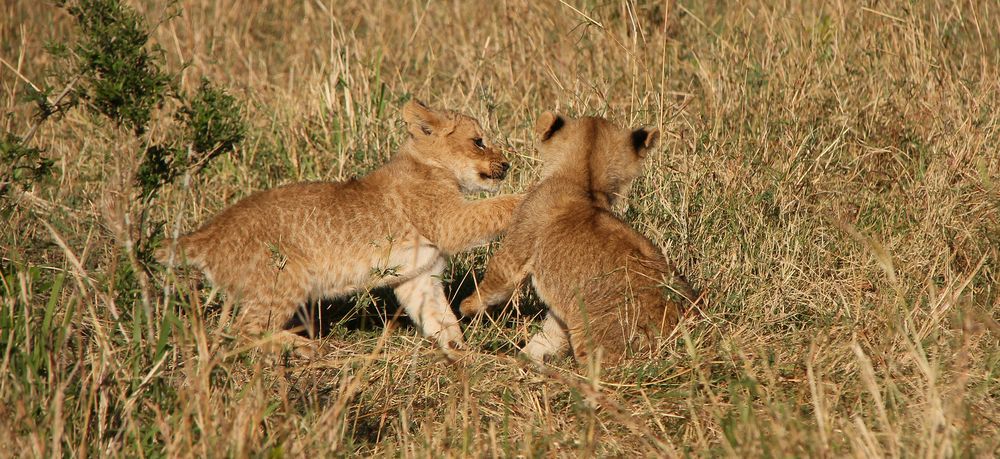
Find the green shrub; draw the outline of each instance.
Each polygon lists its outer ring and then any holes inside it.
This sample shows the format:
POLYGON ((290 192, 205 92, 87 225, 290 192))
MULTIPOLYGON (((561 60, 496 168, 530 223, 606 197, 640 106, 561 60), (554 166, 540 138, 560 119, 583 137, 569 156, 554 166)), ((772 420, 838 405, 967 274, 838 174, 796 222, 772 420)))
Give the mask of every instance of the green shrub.
POLYGON ((73 47, 78 58, 78 71, 83 78, 81 97, 88 102, 88 106, 109 118, 119 125, 130 128, 138 135, 144 133, 150 120, 152 110, 163 105, 165 98, 173 89, 174 76, 162 69, 163 53, 157 46, 147 49, 149 30, 142 16, 118 0, 80 0, 64 7, 75 18, 80 31, 80 38, 73 47))

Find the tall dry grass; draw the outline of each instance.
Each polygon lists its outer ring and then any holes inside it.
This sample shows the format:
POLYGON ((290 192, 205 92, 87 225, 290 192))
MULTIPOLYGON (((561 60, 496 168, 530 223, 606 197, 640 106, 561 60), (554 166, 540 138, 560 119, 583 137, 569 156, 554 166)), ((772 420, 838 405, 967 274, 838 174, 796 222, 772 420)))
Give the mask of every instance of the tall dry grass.
MULTIPOLYGON (((1000 453, 998 285, 1000 248, 1000 5, 991 1, 554 1, 550 2, 182 0, 180 16, 169 19, 161 2, 131 2, 148 19, 182 90, 193 90, 204 75, 230 88, 245 104, 251 131, 238 150, 211 163, 203 172, 172 183, 147 207, 137 199, 134 178, 145 143, 175 135, 170 118, 161 114, 141 140, 80 108, 41 125, 31 142, 56 163, 51 182, 8 190, 9 218, 0 224, 0 456, 310 456, 340 454, 419 456, 990 456, 1000 453), (654 358, 599 372, 562 360, 542 372, 519 363, 515 350, 537 326, 538 303, 527 293, 501 312, 465 326, 471 352, 456 364, 447 362, 405 322, 386 328, 367 294, 356 299, 363 322, 336 310, 325 356, 312 361, 269 357, 232 339, 226 319, 233 305, 189 273, 171 273, 133 257, 134 245, 157 234, 188 230, 251 191, 299 180, 338 180, 360 175, 384 163, 404 136, 396 108, 412 96, 477 116, 513 159, 515 173, 505 190, 522 191, 538 176, 530 125, 541 110, 607 116, 623 124, 657 126, 665 136, 622 214, 639 230, 657 241, 709 298, 701 317, 682 323, 675 340, 654 358)), ((58 85, 58 67, 42 46, 74 35, 71 19, 48 2, 17 0, 0 5, 0 102, 3 128, 21 136, 32 125, 30 105, 20 101, 27 85, 58 85)), ((488 249, 457 257, 449 274, 457 290, 469 289, 468 269, 481 269, 488 249)))

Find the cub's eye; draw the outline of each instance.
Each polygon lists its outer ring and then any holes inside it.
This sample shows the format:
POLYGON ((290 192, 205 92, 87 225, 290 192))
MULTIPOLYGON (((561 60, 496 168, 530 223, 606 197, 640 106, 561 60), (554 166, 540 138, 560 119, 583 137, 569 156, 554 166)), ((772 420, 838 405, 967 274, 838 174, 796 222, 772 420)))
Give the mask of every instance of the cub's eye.
POLYGON ((473 141, 476 147, 480 149, 485 149, 485 145, 482 138, 474 138, 473 141))

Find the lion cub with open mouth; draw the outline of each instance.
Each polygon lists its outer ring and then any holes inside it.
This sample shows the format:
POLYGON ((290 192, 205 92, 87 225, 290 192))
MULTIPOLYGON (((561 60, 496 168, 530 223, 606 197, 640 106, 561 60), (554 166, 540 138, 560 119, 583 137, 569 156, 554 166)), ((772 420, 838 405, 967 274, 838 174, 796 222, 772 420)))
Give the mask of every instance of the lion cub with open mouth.
POLYGON ((399 302, 423 335, 434 338, 445 350, 463 345, 462 331, 443 291, 440 276, 446 264, 446 256, 489 241, 506 227, 522 195, 507 195, 476 201, 465 200, 463 193, 496 192, 509 167, 503 155, 484 141, 482 128, 475 119, 453 112, 438 112, 412 99, 402 109, 409 136, 391 161, 363 178, 338 183, 322 182, 292 184, 251 195, 219 213, 198 230, 166 244, 157 255, 163 261, 174 261, 169 248, 176 245, 183 259, 201 269, 213 283, 240 300, 242 307, 235 324, 238 331, 254 334, 272 330, 277 341, 294 344, 301 353, 309 354, 312 342, 283 328, 299 307, 307 302, 382 286, 391 286, 399 302))
POLYGON ((462 315, 472 315, 509 298, 521 280, 530 275, 536 292, 549 309, 541 331, 530 340, 522 352, 537 362, 570 346, 577 361, 581 363, 598 348, 602 349, 605 362, 616 363, 629 351, 637 351, 655 345, 655 337, 669 333, 678 321, 684 304, 696 300, 696 293, 650 240, 635 231, 611 212, 611 205, 641 172, 644 158, 658 138, 658 130, 639 129, 628 131, 600 118, 571 119, 546 112, 538 120, 535 128, 540 140, 538 151, 544 164, 540 181, 516 210, 503 245, 490 260, 478 293, 462 301, 462 315))

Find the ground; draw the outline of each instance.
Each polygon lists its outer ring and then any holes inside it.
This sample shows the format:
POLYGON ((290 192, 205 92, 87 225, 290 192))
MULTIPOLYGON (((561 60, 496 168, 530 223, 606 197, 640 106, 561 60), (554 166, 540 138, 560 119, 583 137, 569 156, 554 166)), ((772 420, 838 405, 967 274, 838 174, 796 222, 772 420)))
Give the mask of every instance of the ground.
MULTIPOLYGON (((482 2, 227 0, 129 1, 151 31, 149 44, 178 93, 195 94, 204 78, 234 97, 247 128, 231 148, 158 183, 136 179, 155 145, 185 145, 179 101, 153 104, 146 130, 99 113, 97 99, 84 100, 40 123, 28 88, 50 89, 49 103, 66 87, 87 90, 86 77, 74 83, 64 60, 47 43, 73 43, 80 34, 73 17, 52 3, 18 0, 0 5, 0 123, 14 141, 27 139, 20 161, 51 159, 51 169, 32 175, 5 157, 0 205, 0 445, 16 456, 313 456, 338 455, 449 456, 992 456, 1000 453, 1000 290, 1000 28, 997 2, 823 1, 525 1, 482 2), (450 362, 403 319, 387 328, 391 299, 377 292, 318 308, 327 314, 324 353, 316 359, 270 356, 233 338, 227 319, 235 305, 190 271, 169 271, 146 256, 162 236, 192 229, 228 204, 256 190, 301 180, 341 180, 362 175, 388 160, 405 136, 398 109, 410 97, 477 116, 514 164, 503 192, 524 191, 539 175, 530 126, 542 111, 605 116, 621 124, 659 127, 663 138, 620 215, 660 245, 708 300, 657 354, 614 369, 587 368, 564 358, 541 370, 518 360, 516 350, 538 326, 541 307, 528 290, 483 320, 463 322, 470 352, 450 362)), ((448 272, 452 295, 467 295, 495 245, 456 256, 448 272)))

